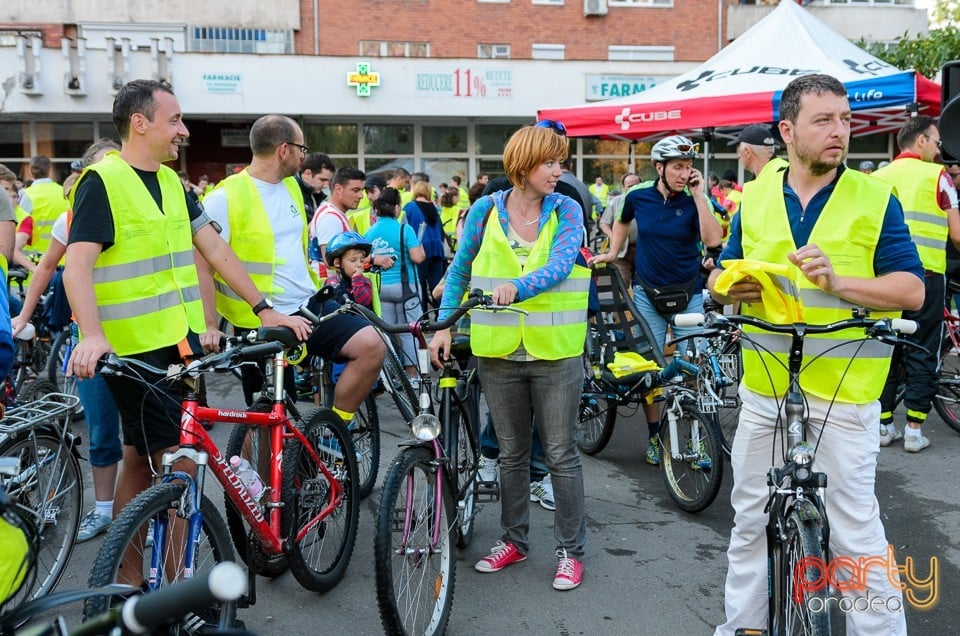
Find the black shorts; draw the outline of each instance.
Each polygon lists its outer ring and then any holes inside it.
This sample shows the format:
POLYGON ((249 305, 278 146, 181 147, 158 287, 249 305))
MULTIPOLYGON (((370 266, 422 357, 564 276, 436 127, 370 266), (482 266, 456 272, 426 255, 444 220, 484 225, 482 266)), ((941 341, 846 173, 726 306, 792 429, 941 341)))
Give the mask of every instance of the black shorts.
MULTIPOLYGON (((140 370, 136 370, 147 378, 152 386, 148 387, 138 380, 108 375, 102 376, 115 400, 120 414, 124 446, 134 446, 140 456, 170 447, 179 446, 180 438, 181 403, 188 390, 182 383, 162 380, 158 383, 156 376, 148 377, 140 370)), ((182 362, 177 346, 129 356, 160 368, 182 362)))
MULTIPOLYGON (((313 355, 318 355, 329 360, 341 361, 345 359, 340 355, 340 351, 355 334, 371 324, 364 318, 354 314, 340 314, 321 324, 317 331, 312 334, 307 344, 308 352, 313 355)), ((322 316, 334 311, 341 306, 333 300, 322 301, 318 293, 310 299, 307 306, 310 311, 318 316, 322 316)))

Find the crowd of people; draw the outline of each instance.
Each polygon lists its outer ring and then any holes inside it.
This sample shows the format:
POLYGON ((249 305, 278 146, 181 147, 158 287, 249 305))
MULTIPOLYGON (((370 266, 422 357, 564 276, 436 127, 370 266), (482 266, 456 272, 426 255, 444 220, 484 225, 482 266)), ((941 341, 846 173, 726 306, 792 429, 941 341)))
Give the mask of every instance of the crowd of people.
MULTIPOLYGON (((845 166, 850 137, 850 110, 844 86, 831 76, 809 75, 793 80, 782 94, 777 132, 762 123, 745 127, 733 141, 740 163, 754 178, 741 186, 733 174, 704 175, 695 167, 700 145, 682 135, 666 136, 651 147, 654 179, 643 182, 632 172, 623 175, 616 192, 598 175, 589 187, 572 173, 563 123, 546 120, 516 130, 503 148, 504 177, 481 176, 467 188, 461 174, 433 186, 429 175, 398 168, 370 174, 309 151, 299 124, 283 115, 266 115, 251 125, 249 165, 216 184, 168 169, 189 134, 170 86, 150 80, 133 80, 118 90, 112 115, 122 143, 94 143, 62 186, 51 179, 51 160, 35 156, 30 163, 32 182, 25 187, 9 169, 0 167, 0 254, 33 275, 23 307, 0 315, 0 373, 9 371, 13 351, 9 336, 23 329, 64 256, 63 282, 76 325, 77 342, 68 369, 78 377, 89 426, 96 505, 82 520, 79 541, 96 537, 131 498, 150 484, 151 463, 179 444, 179 393, 164 401, 135 381, 97 376, 96 362, 110 351, 161 366, 219 346, 222 319, 238 330, 267 325, 290 327, 311 353, 343 363, 332 408, 348 424, 376 381, 385 355, 384 343, 365 319, 339 314, 315 332, 296 311, 302 306, 326 316, 345 295, 379 312, 390 323, 408 323, 433 307, 441 320, 474 287, 527 313, 472 311, 468 330, 490 413, 480 480, 500 482, 502 538, 474 569, 490 574, 527 559, 531 500, 555 512, 556 590, 574 590, 583 580, 587 536, 582 467, 575 441, 592 266, 614 265, 661 350, 678 314, 702 312, 705 289, 720 303, 740 303, 741 312, 776 321, 776 308, 764 306, 761 282, 747 274, 722 293, 713 288, 723 268, 741 259, 794 266, 794 283, 810 315, 827 322, 848 317, 852 306, 917 320, 916 347, 852 360, 826 357, 802 381, 814 434, 822 437, 816 461, 829 478, 832 553, 853 559, 885 556, 887 544, 874 490, 878 449, 902 438, 906 452, 919 452, 931 444, 921 431, 935 390, 947 272, 960 269, 960 219, 955 188, 960 169, 940 166, 940 135, 936 120, 914 116, 897 136, 901 153, 886 165, 845 166), (906 375, 906 431, 893 426, 894 391, 906 375), (587 264, 582 251, 597 236, 607 240, 587 264)), ((765 479, 784 387, 766 376, 767 356, 785 354, 789 342, 767 351, 744 346, 741 418, 731 454, 735 519, 728 554, 723 634, 766 622, 765 479)), ((903 612, 871 611, 849 615, 858 633, 905 634, 903 612)), ((659 404, 644 407, 648 438, 645 461, 660 463, 659 404)), ((866 582, 871 595, 900 596, 894 575, 877 569, 866 582)), ((434 364, 450 353, 451 333, 442 330, 429 343, 434 364)), ((248 405, 263 381, 256 369, 245 369, 242 385, 248 405)), ((414 342, 407 335, 401 354, 412 381, 417 377, 414 342)))

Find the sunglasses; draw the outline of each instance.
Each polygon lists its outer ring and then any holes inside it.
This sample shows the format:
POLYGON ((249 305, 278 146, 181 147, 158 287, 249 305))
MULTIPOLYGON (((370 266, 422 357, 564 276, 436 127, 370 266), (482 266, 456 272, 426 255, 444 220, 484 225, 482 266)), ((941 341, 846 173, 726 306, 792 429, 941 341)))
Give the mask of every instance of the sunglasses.
MULTIPOLYGON (((935 143, 938 149, 942 149, 942 140, 938 138, 935 142, 935 143)), ((923 133, 922 133, 925 138, 929 140, 933 139, 932 138, 929 134, 923 133)))
POLYGON ((540 128, 545 128, 553 130, 561 135, 566 136, 567 132, 566 128, 561 122, 552 120, 540 120, 533 126, 540 128))
POLYGON ((679 144, 675 146, 676 150, 682 153, 693 153, 695 154, 699 152, 700 146, 699 142, 692 144, 679 144))

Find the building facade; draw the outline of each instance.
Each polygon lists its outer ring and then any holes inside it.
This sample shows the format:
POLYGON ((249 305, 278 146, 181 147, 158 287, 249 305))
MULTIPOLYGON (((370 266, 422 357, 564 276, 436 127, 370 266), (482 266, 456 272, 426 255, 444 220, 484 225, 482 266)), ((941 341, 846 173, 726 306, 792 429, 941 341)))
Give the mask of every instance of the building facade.
MULTIPOLYGON (((25 157, 46 153, 63 170, 95 137, 116 135, 110 120, 113 95, 122 83, 136 78, 167 79, 177 94, 192 135, 177 167, 218 179, 249 160, 247 136, 251 122, 265 113, 285 113, 301 121, 309 147, 330 154, 337 164, 375 171, 397 166, 428 172, 439 181, 457 173, 472 181, 479 172, 499 173, 503 142, 519 126, 533 121, 539 107, 569 105, 639 92, 705 61, 767 8, 710 0, 276 0, 267 4, 253 0, 147 3, 106 3, 95 0, 67 0, 58 3, 6 0, 0 9, 0 161, 17 170, 25 157)), ((628 169, 627 157, 640 162, 645 150, 621 142, 578 140, 573 148, 579 174, 588 179, 601 172, 610 180, 628 169)), ((875 0, 876 9, 900 11, 897 34, 923 11, 875 0)), ((820 2, 822 11, 862 10, 865 3, 820 2)), ((871 21, 860 18, 860 31, 874 33, 871 21)))

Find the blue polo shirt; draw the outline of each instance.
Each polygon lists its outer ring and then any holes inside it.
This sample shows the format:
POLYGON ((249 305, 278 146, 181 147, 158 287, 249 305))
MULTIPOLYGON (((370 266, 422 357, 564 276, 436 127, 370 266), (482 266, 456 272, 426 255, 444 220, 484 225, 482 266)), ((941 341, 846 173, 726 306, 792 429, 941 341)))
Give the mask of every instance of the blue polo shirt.
POLYGON ((619 220, 625 223, 636 220, 638 227, 635 264, 637 275, 647 285, 656 287, 686 283, 698 277, 701 258, 701 242, 699 218, 694 198, 686 192, 671 194, 666 200, 656 187, 656 180, 638 184, 629 190, 625 197, 619 220))
MULTIPOLYGON (((913 273, 923 280, 924 270, 906 224, 900 202, 892 194, 886 208, 874 259, 874 274, 878 276, 899 271, 907 271, 913 273)), ((787 183, 787 170, 783 174, 783 189, 788 217, 795 245, 800 248, 808 243, 811 232, 846 166, 841 164, 833 181, 816 193, 804 210, 797 195, 787 183)), ((743 215, 738 213, 732 220, 729 240, 720 257, 720 261, 743 258, 741 219, 743 215)))

